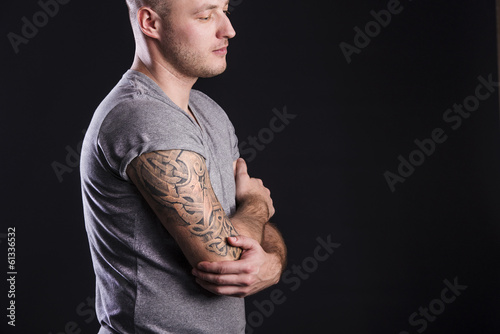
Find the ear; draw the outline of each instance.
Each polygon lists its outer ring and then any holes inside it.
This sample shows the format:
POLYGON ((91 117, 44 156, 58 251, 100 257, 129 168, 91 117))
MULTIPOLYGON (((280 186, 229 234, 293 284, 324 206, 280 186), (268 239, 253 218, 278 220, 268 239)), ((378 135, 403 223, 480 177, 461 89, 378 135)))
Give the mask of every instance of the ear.
POLYGON ((147 7, 140 7, 137 13, 137 19, 139 27, 144 34, 154 39, 159 39, 160 35, 159 33, 160 29, 160 25, 161 23, 160 18, 151 8, 147 7))

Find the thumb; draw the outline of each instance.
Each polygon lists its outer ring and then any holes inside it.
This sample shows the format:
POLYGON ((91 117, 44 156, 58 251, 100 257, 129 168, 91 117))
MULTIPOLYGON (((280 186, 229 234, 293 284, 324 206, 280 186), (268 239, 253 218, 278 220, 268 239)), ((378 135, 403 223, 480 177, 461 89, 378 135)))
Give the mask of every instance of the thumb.
POLYGON ((242 175, 248 175, 247 169, 247 165, 244 159, 240 158, 239 158, 236 163, 236 176, 237 178, 242 175))
POLYGON ((229 244, 233 246, 241 248, 243 250, 249 250, 255 248, 255 247, 260 244, 255 240, 249 237, 243 236, 244 235, 241 235, 237 236, 229 237, 228 240, 229 244))

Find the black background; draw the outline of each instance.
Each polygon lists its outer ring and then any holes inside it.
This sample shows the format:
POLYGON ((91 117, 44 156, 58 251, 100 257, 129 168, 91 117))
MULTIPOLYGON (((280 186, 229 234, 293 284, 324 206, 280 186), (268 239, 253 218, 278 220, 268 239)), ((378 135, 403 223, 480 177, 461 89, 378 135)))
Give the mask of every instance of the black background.
MULTIPOLYGON (((369 11, 386 9, 389 1, 335 1, 329 2, 232 0, 232 21, 238 35, 230 43, 227 72, 216 78, 200 80, 195 87, 208 94, 228 112, 241 143, 269 128, 275 109, 295 115, 280 133, 276 133, 249 163, 250 175, 261 178, 271 190, 277 212, 274 219, 285 236, 289 251, 289 269, 306 266, 308 274, 288 272, 288 280, 247 299, 249 333, 274 333, 500 333, 499 206, 499 99, 496 91, 455 130, 443 118, 445 111, 474 94, 480 77, 497 79, 495 1, 457 1, 400 0, 401 11, 348 63, 339 46, 343 42, 354 44, 356 26, 361 28, 374 19, 369 11), (383 174, 387 171, 397 173, 400 155, 407 158, 417 147, 413 141, 428 139, 435 128, 442 128, 447 139, 392 192, 383 174), (445 280, 468 287, 442 310, 438 307, 445 280), (341 245, 324 261, 313 260, 318 240, 328 240, 341 245), (412 314, 431 304, 438 315, 423 326, 425 316, 416 316, 417 325, 408 322, 412 314), (280 304, 270 305, 270 292, 281 290, 280 304)), ((96 333, 98 326, 92 306, 94 279, 83 219, 77 164, 68 151, 76 152, 94 110, 131 64, 134 48, 124 1, 69 1, 15 54, 7 33, 21 34, 22 16, 31 19, 41 9, 36 0, 4 3, 1 15, 1 123, 2 226, 0 232, 4 278, 7 274, 7 227, 16 228, 16 328, 7 325, 6 315, 0 316, 2 333, 96 333), (66 165, 66 172, 58 177, 53 164, 66 165)), ((8 287, 2 284, 0 308, 6 313, 8 287)))

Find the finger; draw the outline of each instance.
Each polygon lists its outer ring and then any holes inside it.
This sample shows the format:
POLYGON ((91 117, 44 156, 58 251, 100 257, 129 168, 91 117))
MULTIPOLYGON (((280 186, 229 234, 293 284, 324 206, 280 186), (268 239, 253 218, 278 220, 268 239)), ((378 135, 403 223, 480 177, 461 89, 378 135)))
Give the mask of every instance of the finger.
POLYGON ((243 297, 247 296, 251 293, 251 289, 249 287, 229 286, 220 286, 209 283, 199 279, 196 279, 196 282, 205 289, 215 294, 220 295, 230 296, 237 297, 243 297))
POLYGON ((229 244, 233 246, 238 247, 244 250, 249 250, 254 248, 258 246, 260 244, 254 239, 241 235, 237 236, 227 238, 229 244))
POLYGON ((196 270, 216 274, 223 275, 251 273, 254 270, 252 266, 249 265, 248 261, 239 260, 237 261, 230 261, 208 262, 206 261, 198 263, 196 270))
POLYGON ((239 157, 236 163, 236 174, 237 176, 244 175, 248 175, 247 168, 247 166, 245 160, 239 157))
POLYGON ((243 274, 235 275, 236 274, 222 275, 209 273, 193 269, 192 273, 198 279, 211 284, 221 286, 249 286, 253 284, 256 278, 252 275, 247 274, 243 274))

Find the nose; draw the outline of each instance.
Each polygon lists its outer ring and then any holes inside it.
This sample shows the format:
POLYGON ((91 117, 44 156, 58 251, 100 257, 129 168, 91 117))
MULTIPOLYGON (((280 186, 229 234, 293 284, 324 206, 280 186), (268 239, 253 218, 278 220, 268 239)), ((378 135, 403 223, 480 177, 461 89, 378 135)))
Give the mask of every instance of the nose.
POLYGON ((223 15, 223 19, 221 20, 219 28, 217 31, 217 37, 220 38, 225 38, 229 39, 233 38, 236 34, 236 33, 232 25, 228 16, 227 15, 223 15))

